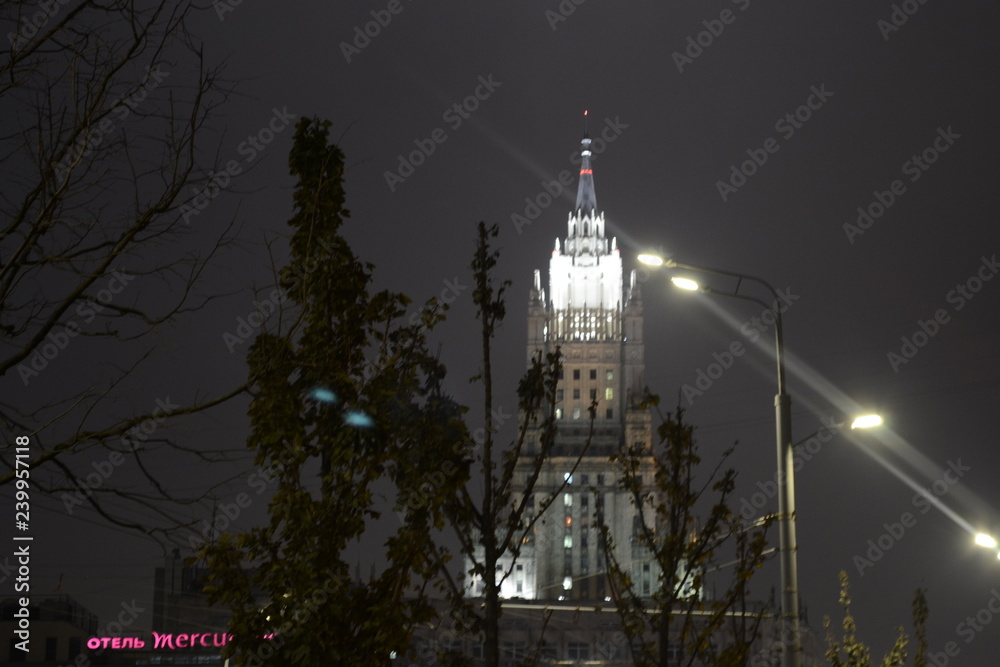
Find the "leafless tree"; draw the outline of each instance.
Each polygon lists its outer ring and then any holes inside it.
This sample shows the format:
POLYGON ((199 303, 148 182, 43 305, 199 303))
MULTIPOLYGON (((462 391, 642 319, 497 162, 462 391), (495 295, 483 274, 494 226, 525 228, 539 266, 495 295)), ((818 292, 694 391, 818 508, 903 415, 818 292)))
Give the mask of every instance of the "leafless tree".
POLYGON ((202 209, 228 185, 229 172, 214 172, 218 154, 204 146, 216 111, 229 92, 218 68, 207 64, 190 25, 200 10, 185 1, 47 0, 5 2, 0 14, 5 39, 0 52, 0 236, 0 429, 4 446, 0 461, 0 486, 13 491, 15 437, 29 437, 30 480, 35 493, 49 494, 70 509, 78 503, 94 510, 109 522, 162 536, 177 526, 178 504, 192 501, 172 493, 149 462, 158 449, 212 461, 219 453, 183 444, 163 424, 203 411, 240 393, 241 386, 218 390, 218 395, 141 399, 146 370, 157 367, 165 349, 161 333, 179 319, 204 309, 214 296, 201 287, 212 260, 236 238, 232 221, 216 229, 183 212, 202 209), (132 487, 116 483, 107 476, 125 462, 146 479, 132 487), (84 366, 95 375, 82 379, 84 366))

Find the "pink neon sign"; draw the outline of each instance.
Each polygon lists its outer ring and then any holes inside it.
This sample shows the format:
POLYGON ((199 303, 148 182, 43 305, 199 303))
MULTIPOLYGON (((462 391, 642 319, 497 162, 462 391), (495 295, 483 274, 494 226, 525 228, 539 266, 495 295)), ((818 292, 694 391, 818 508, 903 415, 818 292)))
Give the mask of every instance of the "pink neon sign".
MULTIPOLYGON (((233 639, 233 635, 225 633, 172 633, 168 634, 153 632, 151 648, 160 650, 167 649, 173 650, 191 648, 216 648, 225 646, 233 639)), ((87 649, 109 649, 114 650, 144 648, 148 648, 148 642, 138 637, 92 637, 87 640, 87 649)), ((275 634, 263 635, 263 639, 273 639, 275 634)))

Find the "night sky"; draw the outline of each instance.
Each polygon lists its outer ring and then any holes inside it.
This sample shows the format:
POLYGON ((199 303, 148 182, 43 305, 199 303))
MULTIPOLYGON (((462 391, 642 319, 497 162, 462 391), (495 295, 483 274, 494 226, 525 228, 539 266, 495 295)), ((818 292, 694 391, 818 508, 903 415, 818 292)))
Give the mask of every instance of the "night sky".
MULTIPOLYGON (((996 224, 998 167, 996 5, 961 1, 796 3, 746 0, 641 4, 595 0, 487 3, 390 1, 370 3, 214 4, 193 24, 210 61, 222 62, 235 90, 214 124, 217 155, 249 166, 191 225, 208 236, 235 218, 241 225, 239 246, 227 251, 209 277, 224 297, 162 333, 171 358, 148 380, 152 396, 188 397, 220 390, 245 378, 244 345, 230 352, 223 340, 272 283, 265 241, 277 238, 276 260, 283 261, 293 183, 286 167, 293 120, 257 150, 243 142, 300 115, 325 118, 347 157, 348 239, 361 259, 375 263, 375 285, 406 292, 418 303, 436 295, 453 299, 447 322, 432 337, 449 369, 448 389, 480 419, 480 393, 466 381, 479 366, 469 274, 477 221, 500 225, 501 276, 513 282, 497 351, 499 406, 514 413, 516 381, 525 361, 525 312, 533 269, 543 272, 575 199, 579 144, 588 113, 597 201, 630 269, 638 252, 651 247, 684 262, 762 277, 788 296, 784 324, 795 443, 856 409, 880 411, 887 423, 881 431, 836 435, 809 454, 796 479, 801 596, 814 630, 826 614, 839 621, 837 573, 850 574, 860 635, 881 656, 899 623, 909 626, 913 590, 927 588, 931 651, 956 641, 954 665, 992 665, 1000 648, 1000 619, 985 608, 1000 592, 1000 564, 995 553, 973 545, 970 530, 1000 532, 998 330, 1000 320, 1000 236, 996 224), (916 494, 927 487, 934 503, 916 494)), ((642 272, 648 384, 666 406, 683 405, 709 460, 738 439, 739 499, 766 492, 775 473, 773 329, 751 336, 760 306, 732 299, 676 291, 661 273, 642 272), (722 372, 711 367, 737 341, 746 349, 722 372)), ((122 530, 102 528, 91 512, 66 513, 58 498, 38 502, 38 524, 51 538, 39 544, 38 585, 70 594, 108 619, 124 599, 148 600, 163 547, 122 530)), ((185 442, 240 451, 247 435, 246 402, 237 401, 190 426, 185 442)), ((177 486, 194 490, 201 477, 167 462, 164 468, 177 486)), ((69 362, 41 379, 55 385, 80 376, 69 362)), ((776 560, 758 576, 762 595, 779 584, 776 560)), ((244 476, 214 492, 223 503, 248 486, 244 476)), ((237 523, 248 526, 266 509, 262 495, 237 523)), ((367 549, 358 556, 364 570, 379 557, 367 549)), ((250 467, 247 455, 219 477, 250 467)), ((700 276, 723 292, 733 283, 700 276)), ((210 517, 208 500, 191 516, 210 517)), ((773 493, 764 508, 777 511, 773 493)))

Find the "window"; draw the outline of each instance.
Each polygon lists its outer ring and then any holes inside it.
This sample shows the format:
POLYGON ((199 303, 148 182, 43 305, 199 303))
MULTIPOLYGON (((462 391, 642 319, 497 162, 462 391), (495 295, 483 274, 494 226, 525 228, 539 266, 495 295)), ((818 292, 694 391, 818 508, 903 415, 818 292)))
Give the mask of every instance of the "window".
POLYGON ((567 645, 567 658, 571 660, 584 660, 589 659, 589 645, 581 642, 569 642, 567 645))
POLYGON ((572 577, 568 576, 565 576, 563 582, 563 586, 564 590, 568 591, 572 589, 572 577))
POLYGON ((558 419, 562 419, 563 417, 563 410, 561 407, 557 407, 555 413, 555 418, 558 419))
POLYGON ((590 389, 590 400, 596 400, 597 396, 597 390, 595 389, 590 389))
POLYGON ((573 545, 573 540, 571 534, 564 535, 564 548, 571 549, 573 545))
POLYGON ((573 398, 576 399, 580 399, 580 389, 576 388, 578 389, 573 389, 573 398))
POLYGON ((607 370, 606 373, 606 380, 608 381, 612 381, 614 377, 614 374, 612 370, 607 370))
POLYGON ((558 378, 559 380, 563 380, 564 378, 564 373, 563 369, 560 368, 558 372, 558 378))
POLYGON ((516 661, 520 661, 524 659, 525 655, 525 647, 524 643, 518 642, 505 641, 503 644, 503 656, 505 660, 516 661))
POLYGON ((609 387, 607 387, 605 391, 605 399, 608 400, 613 400, 614 396, 614 392, 613 388, 609 387))
POLYGON ((573 372, 573 379, 575 380, 579 380, 580 378, 580 370, 578 369, 574 369, 573 372))
POLYGON ((589 475, 587 474, 582 474, 581 477, 581 484, 585 486, 589 484, 589 475))
POLYGON ((605 418, 608 419, 613 419, 613 409, 611 408, 607 408, 606 410, 606 414, 605 418))
POLYGON ((564 506, 568 507, 572 506, 573 502, 573 498, 571 493, 565 493, 564 496, 564 506))
POLYGON ((589 377, 592 381, 597 379, 597 370, 592 368, 589 372, 589 377))
POLYGON ((600 647, 600 653, 602 658, 609 660, 619 657, 621 653, 619 645, 613 642, 609 641, 604 643, 600 647))
POLYGON ((562 389, 558 389, 556 393, 556 400, 558 401, 562 401, 564 397, 564 390, 562 389))
POLYGON ((47 637, 45 640, 45 645, 44 652, 46 661, 57 661, 57 638, 53 637, 47 637))
POLYGON ((573 419, 578 420, 581 418, 581 408, 577 407, 573 409, 573 419))
POLYGON ((681 661, 684 657, 684 653, 682 645, 674 643, 669 643, 667 649, 667 656, 669 661, 681 661))
POLYGON ((604 474, 600 472, 597 476, 597 485, 600 486, 604 486, 605 482, 604 474))

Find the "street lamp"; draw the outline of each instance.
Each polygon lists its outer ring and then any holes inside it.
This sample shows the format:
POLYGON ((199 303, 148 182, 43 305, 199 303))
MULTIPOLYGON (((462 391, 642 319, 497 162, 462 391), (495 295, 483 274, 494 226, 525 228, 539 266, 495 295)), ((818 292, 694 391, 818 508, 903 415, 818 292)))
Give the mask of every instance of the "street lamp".
POLYGON ((775 288, 763 279, 733 272, 685 264, 653 254, 642 254, 637 258, 644 264, 656 267, 678 268, 736 278, 737 286, 733 292, 720 292, 702 286, 690 279, 673 279, 674 284, 686 289, 718 294, 748 300, 762 305, 775 314, 775 339, 777 370, 777 393, 775 398, 776 416, 776 435, 779 495, 778 511, 781 559, 781 613, 785 630, 790 634, 790 650, 783 652, 783 664, 787 667, 800 667, 802 650, 799 620, 797 563, 797 545, 795 527, 794 477, 794 449, 791 439, 791 421, 790 398, 785 390, 785 376, 782 320, 779 306, 780 298, 775 288), (755 297, 739 294, 739 289, 745 279, 754 282, 769 290, 774 300, 773 304, 769 304, 755 297))
POLYGON ((862 415, 855 418, 851 425, 851 430, 860 428, 862 429, 869 428, 881 425, 883 422, 882 417, 876 414, 872 414, 868 415, 862 415))
POLYGON ((993 537, 984 533, 978 533, 975 537, 975 543, 980 546, 987 548, 993 549, 997 548, 998 544, 997 540, 993 537))

